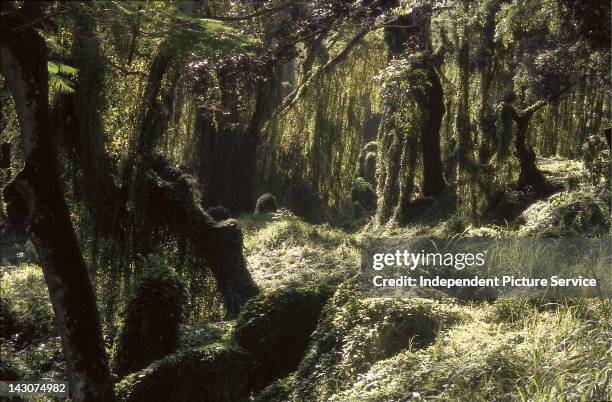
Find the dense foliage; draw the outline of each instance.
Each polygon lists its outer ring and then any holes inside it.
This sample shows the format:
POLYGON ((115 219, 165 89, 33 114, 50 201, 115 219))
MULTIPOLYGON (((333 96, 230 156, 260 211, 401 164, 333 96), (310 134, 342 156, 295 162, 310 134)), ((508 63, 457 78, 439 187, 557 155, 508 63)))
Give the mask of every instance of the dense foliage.
POLYGON ((7 358, 0 367, 2 377, 70 379, 74 400, 113 400, 113 389, 125 400, 184 400, 191 392, 212 400, 234 400, 258 394, 260 400, 383 400, 405 397, 441 400, 568 400, 609 397, 609 326, 596 327, 609 316, 609 303, 550 306, 519 306, 519 319, 512 301, 499 300, 489 305, 460 305, 451 300, 384 301, 366 297, 344 281, 358 270, 359 242, 366 236, 500 237, 505 236, 596 237, 610 234, 610 88, 610 3, 603 0, 218 0, 106 1, 6 1, 1 4, 2 72, 0 79, 0 186, 1 250, 0 345, 7 358), (167 398, 161 390, 174 380, 178 383, 167 398), (555 367, 561 374, 557 379, 542 367, 555 367), (189 382, 197 376, 211 377, 200 383, 189 382))

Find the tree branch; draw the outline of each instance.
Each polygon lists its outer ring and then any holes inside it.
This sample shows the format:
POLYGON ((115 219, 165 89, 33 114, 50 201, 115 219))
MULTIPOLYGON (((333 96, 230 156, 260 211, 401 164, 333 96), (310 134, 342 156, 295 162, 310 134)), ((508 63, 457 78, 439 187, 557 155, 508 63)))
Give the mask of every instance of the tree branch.
POLYGON ((350 40, 342 51, 327 63, 314 69, 313 73, 308 77, 300 87, 295 89, 285 97, 274 113, 273 117, 284 115, 301 97, 303 97, 308 90, 316 80, 332 71, 337 65, 346 59, 350 52, 361 40, 370 31, 371 27, 367 27, 362 30, 350 40))

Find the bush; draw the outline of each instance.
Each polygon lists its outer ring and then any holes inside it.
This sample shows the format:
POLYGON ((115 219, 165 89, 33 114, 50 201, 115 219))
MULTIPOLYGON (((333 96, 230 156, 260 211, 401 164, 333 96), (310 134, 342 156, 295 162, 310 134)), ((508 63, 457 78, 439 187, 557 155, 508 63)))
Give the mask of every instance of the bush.
POLYGON ((266 193, 259 197, 256 204, 255 210, 255 214, 259 214, 266 213, 276 212, 278 207, 276 198, 270 193, 266 193))
POLYGON ((374 188, 376 188, 377 184, 376 179, 376 168, 377 156, 378 144, 375 140, 365 145, 362 150, 360 154, 360 176, 374 188))
POLYGON ((340 389, 347 387, 376 362, 382 359, 387 359, 404 350, 423 347, 433 342, 441 328, 458 322, 461 317, 459 308, 453 305, 426 299, 416 298, 403 299, 361 298, 358 291, 350 285, 346 284, 341 286, 326 306, 318 326, 312 337, 308 352, 295 374, 295 380, 291 397, 295 400, 325 400, 340 389))
POLYGON ((182 320, 184 300, 184 291, 182 282, 175 273, 151 255, 148 261, 148 271, 136 286, 124 312, 124 321, 120 329, 115 343, 113 357, 113 367, 115 372, 120 378, 130 373, 144 368, 152 362, 173 352, 177 349, 179 338, 179 326, 182 320))
POLYGON ((610 226, 608 205, 592 192, 582 190, 578 191, 557 193, 545 200, 534 203, 521 215, 520 220, 524 224, 518 232, 523 235, 539 235, 545 237, 571 236, 576 234, 601 235, 608 233, 610 226))

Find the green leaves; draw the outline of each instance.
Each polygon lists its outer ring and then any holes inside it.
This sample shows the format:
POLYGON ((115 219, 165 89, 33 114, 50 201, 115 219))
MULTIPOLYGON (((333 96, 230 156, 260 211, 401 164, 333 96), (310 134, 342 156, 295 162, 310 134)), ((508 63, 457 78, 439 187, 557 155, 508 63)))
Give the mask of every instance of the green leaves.
POLYGON ((62 93, 69 94, 74 92, 73 85, 69 78, 75 78, 78 72, 78 69, 68 65, 55 61, 48 61, 47 65, 49 76, 49 87, 53 90, 62 93))
POLYGON ((177 16, 177 27, 171 31, 169 38, 169 42, 179 54, 194 53, 202 55, 207 55, 218 50, 230 52, 242 52, 251 53, 250 48, 256 43, 255 39, 241 32, 237 29, 229 26, 220 21, 204 18, 197 18, 180 12, 177 16))

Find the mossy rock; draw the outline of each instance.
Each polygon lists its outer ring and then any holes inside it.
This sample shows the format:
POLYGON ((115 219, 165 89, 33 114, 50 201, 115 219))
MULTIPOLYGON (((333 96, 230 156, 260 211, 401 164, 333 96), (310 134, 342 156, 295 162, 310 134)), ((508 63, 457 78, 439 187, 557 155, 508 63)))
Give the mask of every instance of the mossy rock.
POLYGON ((460 308, 451 303, 418 298, 362 298, 357 290, 349 285, 342 285, 326 306, 319 324, 312 337, 308 352, 295 374, 295 380, 290 400, 325 400, 340 389, 347 387, 379 360, 387 359, 409 348, 421 348, 433 343, 440 329, 460 321, 462 317, 460 308))
POLYGON ((317 325, 322 308, 333 292, 334 287, 332 283, 326 283, 321 285, 298 288, 284 288, 267 294, 263 294, 250 301, 246 306, 238 318, 231 338, 232 342, 249 352, 252 357, 261 367, 261 375, 267 383, 285 376, 296 368, 304 355, 311 335, 317 325))
POLYGON ((217 222, 225 220, 230 219, 232 216, 228 209, 220 205, 218 206, 212 207, 206 210, 207 213, 217 222))
MULTIPOLYGON (((135 288, 124 313, 124 320, 117 337, 115 344, 112 363, 115 372, 120 378, 130 373, 144 368, 154 361, 174 352, 178 348, 179 334, 179 326, 183 317, 184 291, 182 282, 174 272, 159 264, 143 277, 135 288)), ((150 264, 154 263, 150 255, 150 264)))
POLYGON ((261 382, 253 374, 258 372, 248 352, 235 347, 221 344, 215 344, 209 346, 185 350, 169 356, 152 364, 143 370, 132 374, 124 379, 115 387, 120 400, 128 402, 158 402, 211 401, 236 401, 248 397, 252 389, 258 387, 261 382))
POLYGON ((278 208, 278 204, 276 198, 271 193, 267 193, 260 196, 257 200, 255 209, 254 213, 257 214, 276 212, 278 208))

